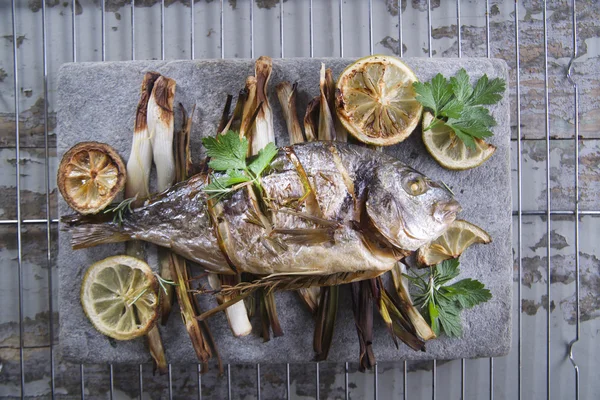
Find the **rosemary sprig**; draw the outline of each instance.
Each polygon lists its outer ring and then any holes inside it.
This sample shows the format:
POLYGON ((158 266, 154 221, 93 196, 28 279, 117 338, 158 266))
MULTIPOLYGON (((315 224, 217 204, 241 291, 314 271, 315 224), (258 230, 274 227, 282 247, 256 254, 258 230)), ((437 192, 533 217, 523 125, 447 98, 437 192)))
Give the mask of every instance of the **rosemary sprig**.
POLYGON ((178 286, 178 284, 171 280, 169 280, 162 278, 159 274, 155 274, 155 275, 162 290, 164 291, 165 295, 169 295, 168 290, 166 285, 174 286, 178 286))
POLYGON ((114 213, 113 222, 122 225, 125 215, 132 212, 132 208, 131 207, 133 203, 137 200, 137 194, 136 196, 126 199, 119 203, 115 205, 110 205, 104 210, 104 214, 114 213))

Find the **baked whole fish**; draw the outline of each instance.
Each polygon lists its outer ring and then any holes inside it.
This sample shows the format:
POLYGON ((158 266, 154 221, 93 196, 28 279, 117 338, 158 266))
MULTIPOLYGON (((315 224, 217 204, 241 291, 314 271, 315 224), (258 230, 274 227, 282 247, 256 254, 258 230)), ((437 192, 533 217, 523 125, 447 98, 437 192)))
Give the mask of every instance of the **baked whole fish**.
POLYGON ((462 208, 445 187, 390 156, 367 148, 338 142, 312 142, 281 148, 261 179, 262 195, 250 186, 245 186, 222 198, 215 198, 203 190, 209 179, 208 174, 198 174, 149 199, 144 206, 124 215, 122 222, 95 222, 88 217, 66 217, 62 220, 71 226, 73 249, 136 239, 166 247, 186 258, 199 264, 208 271, 226 274, 245 272, 261 276, 272 275, 344 275, 348 281, 375 277, 391 269, 397 260, 443 234, 462 208))

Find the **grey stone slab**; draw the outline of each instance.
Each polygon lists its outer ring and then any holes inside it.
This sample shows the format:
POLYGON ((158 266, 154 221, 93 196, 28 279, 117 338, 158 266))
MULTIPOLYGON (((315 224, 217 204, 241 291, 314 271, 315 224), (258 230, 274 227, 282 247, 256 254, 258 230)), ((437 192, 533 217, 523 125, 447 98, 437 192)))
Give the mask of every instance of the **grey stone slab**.
MULTIPOLYGON (((492 109, 498 123, 491 141, 499 150, 485 165, 471 171, 457 172, 444 170, 427 154, 417 131, 406 142, 384 149, 432 178, 445 181, 453 190, 464 208, 462 216, 487 230, 494 239, 490 245, 472 247, 462 258, 462 276, 480 279, 491 291, 494 297, 488 303, 463 313, 464 336, 458 340, 442 337, 427 344, 427 352, 415 352, 403 345, 396 349, 379 316, 375 315, 374 352, 379 361, 469 358, 506 355, 509 351, 511 332, 512 259, 511 254, 511 205, 509 143, 510 138, 508 96, 504 96, 503 101, 492 109)), ((253 72, 253 62, 249 60, 204 60, 200 61, 146 61, 66 64, 61 68, 59 76, 58 137, 59 157, 75 143, 86 140, 99 140, 112 144, 125 159, 129 154, 132 130, 140 83, 144 72, 154 70, 177 80, 176 103, 181 102, 188 109, 196 105, 192 135, 192 149, 195 160, 202 158, 201 137, 213 134, 227 94, 237 94, 246 76, 253 72)), ((82 275, 89 264, 108 256, 124 252, 124 245, 108 245, 87 250, 71 251, 69 232, 60 232, 58 267, 59 275, 60 347, 64 358, 77 362, 139 363, 150 361, 144 339, 114 343, 95 331, 86 318, 79 303, 79 292, 82 275)), ((312 344, 313 320, 293 293, 277 293, 276 302, 285 336, 264 343, 256 332, 242 339, 232 337, 223 314, 216 315, 209 322, 224 361, 230 363, 308 362, 313 359, 312 344)), ((307 101, 318 93, 318 70, 323 61, 338 75, 351 59, 276 59, 270 87, 283 80, 297 81, 299 85, 298 107, 302 116, 307 101)), ((450 76, 463 66, 474 79, 485 73, 489 76, 507 78, 507 67, 503 61, 491 59, 414 59, 404 59, 421 80, 430 80, 438 71, 450 76)), ((342 290, 335 337, 329 356, 330 361, 354 361, 358 359, 358 344, 347 290, 342 290)), ((194 363, 196 358, 178 313, 175 309, 167 325, 160 327, 169 361, 175 363, 194 363)), ((275 94, 271 89, 271 103, 274 110, 278 145, 286 144, 286 130, 275 94)), ((59 209, 61 216, 71 212, 61 198, 59 209)), ((208 297, 201 297, 202 306, 206 309, 215 303, 208 297)), ((259 320, 252 321, 257 332, 259 320)))

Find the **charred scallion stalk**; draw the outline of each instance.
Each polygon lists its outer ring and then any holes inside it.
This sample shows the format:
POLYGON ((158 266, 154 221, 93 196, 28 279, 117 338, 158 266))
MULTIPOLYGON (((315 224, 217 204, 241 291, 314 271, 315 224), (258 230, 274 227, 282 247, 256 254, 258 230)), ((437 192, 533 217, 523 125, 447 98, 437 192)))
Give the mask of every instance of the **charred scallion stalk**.
POLYGON ((245 104, 248 99, 249 93, 248 89, 244 88, 239 92, 237 101, 232 114, 228 121, 223 129, 219 131, 221 134, 225 134, 229 130, 239 132, 241 128, 242 120, 245 104))
MULTIPOLYGON (((175 95, 176 83, 173 79, 162 76, 156 80, 148 105, 148 128, 152 142, 153 152, 157 175, 157 190, 161 192, 171 187, 175 180, 176 175, 175 168, 175 162, 173 150, 174 118, 173 104, 175 95)), ((158 248, 158 257, 160 274, 162 278, 169 281, 173 281, 170 252, 163 248, 158 248)), ((169 286, 161 301, 162 323, 165 324, 169 316, 174 300, 174 290, 169 286)))
POLYGON ((303 288, 298 290, 297 292, 299 296, 303 302, 312 314, 316 314, 318 309, 320 293, 320 288, 316 287, 312 287, 308 288, 303 288))
POLYGON ((324 287, 320 288, 320 300, 317 312, 313 341, 313 347, 316 354, 316 361, 323 361, 327 359, 328 353, 331 346, 338 307, 339 291, 339 286, 334 286, 324 287))
POLYGON ((358 335, 360 348, 359 359, 359 371, 363 372, 366 369, 370 369, 375 363, 375 358, 372 347, 373 335, 373 301, 369 285, 369 281, 351 282, 352 300, 352 308, 358 335))
POLYGON ((335 104, 336 100, 336 93, 335 82, 333 78, 333 74, 331 69, 327 67, 325 74, 325 83, 326 91, 325 91, 328 103, 329 108, 331 112, 334 124, 334 129, 336 133, 336 141, 347 142, 348 138, 348 133, 338 117, 335 104))
MULTIPOLYGON (((272 61, 270 57, 262 56, 255 62, 256 88, 256 99, 258 110, 249 139, 250 141, 250 156, 255 156, 270 143, 275 143, 275 134, 273 124, 273 117, 271 108, 267 94, 268 85, 272 70, 272 61)), ((271 328, 275 337, 283 335, 276 310, 274 293, 263 291, 260 298, 263 321, 263 339, 268 340, 270 336, 269 331, 269 327, 271 328)), ((262 197, 257 195, 252 187, 247 187, 246 190, 252 201, 254 214, 257 216, 261 224, 266 227, 269 233, 272 224, 268 217, 263 211, 263 207, 261 207, 262 197)))
POLYGON ((318 140, 337 140, 335 128, 332 115, 327 96, 329 88, 327 86, 325 64, 322 63, 320 73, 320 103, 318 133, 318 140))
MULTIPOLYGON (((127 165, 127 179, 125 187, 125 197, 136 198, 132 206, 139 206, 149 195, 149 178, 152 165, 152 148, 150 135, 147 122, 147 109, 154 85, 161 74, 153 72, 147 72, 143 79, 141 97, 137 107, 131 152, 127 165)), ((162 374, 168 372, 168 367, 163 345, 158 327, 154 326, 147 335, 149 349, 157 370, 162 374)), ((139 241, 129 241, 126 246, 126 254, 142 259, 146 259, 144 244, 139 241)))
POLYGON ((424 341, 418 335, 415 328, 406 313, 404 304, 398 303, 386 290, 380 277, 369 280, 371 288, 372 294, 380 314, 387 326, 389 331, 392 336, 395 343, 397 345, 395 337, 399 338, 406 344, 414 350, 419 351, 424 351, 424 341))
POLYGON ((132 206, 140 205, 150 194, 149 185, 149 179, 152 162, 152 145, 147 122, 147 110, 149 101, 155 82, 161 75, 154 72, 147 72, 143 79, 141 91, 141 97, 137 108, 130 156, 127 163, 127 180, 125 188, 125 197, 128 198, 138 197, 132 206))
POLYGON ((252 115, 256 114, 257 108, 257 100, 256 96, 257 82, 256 77, 250 76, 246 79, 245 88, 247 93, 247 97, 243 107, 243 110, 241 124, 239 132, 240 137, 246 137, 250 136, 250 129, 252 128, 253 122, 252 115))
POLYGON ((220 122, 218 127, 217 128, 217 132, 221 133, 225 133, 226 131, 225 129, 227 125, 227 123, 229 119, 229 113, 233 96, 229 94, 227 97, 226 103, 224 108, 220 122))
MULTIPOLYGON (((233 115, 229 118, 228 113, 224 112, 219 126, 224 125, 224 129, 219 132, 223 134, 234 125, 240 126, 240 135, 243 133, 242 129, 252 132, 252 123, 250 122, 256 114, 252 107, 251 103, 255 103, 256 95, 256 80, 249 78, 246 83, 246 87, 241 91, 234 109, 233 115)), ((228 307, 224 310, 231 330, 234 336, 238 337, 242 337, 250 334, 252 329, 244 302, 241 301, 228 307)), ((220 291, 223 286, 235 286, 240 280, 239 275, 208 274, 208 280, 209 284, 213 290, 220 291)), ((217 302, 221 304, 225 303, 235 296, 218 294, 217 297, 217 302)), ((211 202, 213 211, 215 207, 222 207, 219 203, 211 202)), ((220 242, 224 239, 220 237, 220 242)))
POLYGON ((259 107, 258 113, 254 125, 254 133, 251 142, 251 152, 254 156, 269 143, 275 141, 275 136, 273 124, 273 117, 271 108, 267 94, 267 90, 272 70, 272 61, 270 57, 262 56, 255 62, 256 88, 256 100, 259 107))
POLYGON ((320 101, 320 97, 315 97, 308 103, 307 108, 304 119, 304 125, 306 137, 306 140, 310 142, 311 141, 317 140, 318 136, 319 117, 320 101))
POLYGON ((297 83, 290 84, 287 80, 277 85, 276 89, 279 101, 284 115, 290 140, 290 144, 294 144, 304 142, 304 138, 297 114, 296 109, 296 95, 297 83))
MULTIPOLYGON (((309 288, 298 291, 299 294, 304 303, 316 314, 316 321, 313 339, 313 347, 316 354, 316 360, 321 361, 326 360, 332 342, 335 323, 338 307, 339 291, 339 287, 334 285, 317 288, 309 288)), ((311 105, 316 105, 317 101, 313 100, 309 106, 305 120, 305 129, 314 135, 314 121, 319 120, 317 130, 319 140, 336 140, 336 134, 332 119, 330 110, 335 110, 329 106, 330 98, 333 98, 333 86, 330 86, 327 81, 327 76, 331 79, 331 70, 325 70, 325 65, 322 63, 320 86, 321 95, 318 99, 318 103, 320 107, 311 108, 311 105), (318 111, 318 118, 314 113, 318 111)))
MULTIPOLYGON (((211 346, 211 342, 218 358, 218 353, 207 325, 196 319, 198 311, 198 307, 189 286, 190 281, 188 268, 186 260, 181 256, 171 253, 169 259, 169 266, 176 285, 175 290, 180 308, 181 315, 189 335, 198 359, 203 366, 203 371, 207 370, 208 360, 212 357, 211 346)), ((192 120, 195 107, 192 111, 189 118, 183 106, 180 103, 180 108, 182 112, 182 128, 175 136, 176 181, 179 182, 187 179, 191 169, 190 138, 192 120)), ((222 371, 221 363, 219 358, 219 369, 222 371)))
POLYGON ((211 350, 204 336, 199 322, 196 318, 196 314, 194 304, 189 292, 188 281, 189 281, 186 263, 183 258, 173 253, 170 253, 172 273, 175 277, 176 289, 177 296, 180 307, 182 318, 191 340, 198 359, 202 364, 206 364, 212 356, 211 350))
POLYGON ((148 105, 148 128, 152 142, 154 161, 157 171, 157 188, 160 192, 172 186, 175 179, 175 164, 173 152, 174 116, 173 106, 175 94, 176 82, 172 79, 161 76, 155 83, 148 105))
POLYGON ((192 120, 195 110, 195 104, 189 116, 181 103, 179 105, 182 115, 182 129, 175 137, 175 152, 176 174, 176 182, 180 182, 186 180, 192 172, 192 163, 190 150, 190 137, 192 120))
MULTIPOLYGON (((243 300, 231 305, 224 310, 231 330, 234 336, 239 337, 245 336, 251 333, 252 327, 249 321, 243 300)), ((208 274, 208 281, 211 288, 217 292, 221 290, 222 285, 233 286, 240 281, 237 275, 226 275, 208 274)), ((217 300, 219 304, 223 304, 232 298, 232 296, 217 294, 217 300)))
POLYGON ((154 361, 154 365, 156 370, 158 370, 160 374, 166 374, 168 371, 168 365, 167 361, 159 330, 157 326, 155 326, 146 334, 147 338, 151 355, 154 361))
MULTIPOLYGON (((290 84, 287 80, 277 85, 276 90, 282 108, 288 131, 290 144, 300 143, 305 141, 296 111, 296 95, 297 83, 290 84)), ((302 288, 297 291, 300 298, 311 312, 315 314, 318 308, 320 293, 320 288, 302 288)), ((309 112, 310 130, 310 140, 315 140, 315 136, 313 132, 316 128, 313 129, 312 122, 313 117, 309 112)), ((318 117, 313 119, 317 121, 318 117)), ((316 109, 318 114, 318 107, 316 109)))
POLYGON ((404 308, 408 317, 414 326, 419 337, 426 341, 437 337, 427 322, 418 311, 416 307, 414 307, 408 291, 408 280, 403 276, 406 272, 406 268, 404 264, 400 262, 398 262, 391 271, 392 276, 395 289, 400 301, 404 308))

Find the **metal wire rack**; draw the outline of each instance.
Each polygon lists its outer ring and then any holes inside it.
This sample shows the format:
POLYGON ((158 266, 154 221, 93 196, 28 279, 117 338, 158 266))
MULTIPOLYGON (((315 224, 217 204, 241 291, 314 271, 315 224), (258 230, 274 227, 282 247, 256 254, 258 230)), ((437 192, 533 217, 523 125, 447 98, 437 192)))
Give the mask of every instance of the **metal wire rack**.
MULTIPOLYGON (((580 83, 598 76, 580 61, 577 16, 585 17, 585 26, 598 28, 599 11, 589 2, 562 2, 458 1, 453 2, 377 0, 228 1, 102 0, 34 1, 12 0, 1 5, 0 30, 6 40, 0 54, 0 78, 0 155, 3 175, 13 178, 14 186, 2 180, 3 204, 13 203, 11 210, 0 209, 2 242, 15 244, 3 246, 0 270, 4 277, 2 302, 14 308, 0 313, 0 396, 12 397, 91 398, 108 395, 112 398, 223 398, 294 398, 298 397, 411 398, 593 398, 600 384, 591 377, 598 364, 594 342, 598 302, 586 312, 588 328, 582 333, 581 289, 599 276, 597 260, 586 271, 586 279, 582 279, 580 239, 581 226, 590 237, 597 231, 598 202, 594 200, 593 175, 597 172, 581 162, 580 148, 585 148, 586 156, 599 152, 593 130, 586 124, 586 139, 580 138, 580 83), (149 376, 150 367, 71 366, 62 362, 57 352, 55 311, 57 266, 55 262, 56 214, 54 116, 52 108, 57 68, 63 62, 121 60, 142 58, 253 57, 262 53, 278 57, 305 56, 357 56, 376 52, 394 53, 400 56, 480 56, 504 58, 511 66, 513 146, 515 289, 513 350, 509 356, 499 359, 376 365, 372 373, 357 374, 353 362, 339 366, 327 364, 285 365, 284 369, 266 365, 226 366, 226 379, 200 375, 197 366, 170 366, 166 379, 149 376), (556 289, 555 260, 567 251, 574 259, 568 266, 569 286, 556 289), (526 249, 537 232, 539 275, 534 283, 524 281, 530 269, 526 249), (524 307, 529 297, 543 295, 535 306, 546 311, 533 317, 524 307), (560 116, 568 124, 555 123, 553 96, 568 110, 560 116), (568 321, 554 315, 555 297, 565 309, 573 311, 568 321), (31 91, 40 90, 36 121, 32 122, 31 91), (559 247, 553 242, 557 228, 568 238, 568 246, 559 247), (542 82, 531 82, 532 68, 543 74, 542 82), (553 155, 558 147, 563 158, 570 152, 571 165, 553 155), (31 195, 31 174, 36 175, 37 195, 31 195), (30 316, 35 305, 43 311, 43 319, 30 316), (28 258, 34 246, 36 255, 42 249, 43 257, 28 258), (542 156, 534 160, 529 155, 532 148, 542 156), (582 191, 587 195, 585 206, 580 208, 582 191), (33 159, 41 168, 26 164, 33 159)), ((585 116, 599 118, 593 107, 586 104, 585 116)), ((587 54, 594 45, 586 35, 587 54)), ((585 86, 586 101, 595 95, 585 86)))

